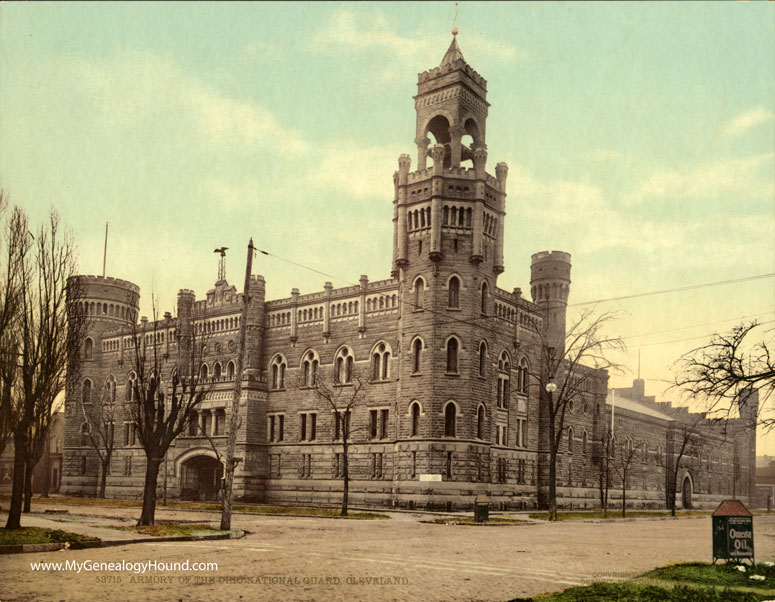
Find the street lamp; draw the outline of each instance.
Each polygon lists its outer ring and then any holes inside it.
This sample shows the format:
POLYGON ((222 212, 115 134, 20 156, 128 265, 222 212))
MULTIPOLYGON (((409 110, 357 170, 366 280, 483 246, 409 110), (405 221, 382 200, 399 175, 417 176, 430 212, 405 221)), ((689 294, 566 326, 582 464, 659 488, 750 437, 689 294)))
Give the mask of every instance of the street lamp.
POLYGON ((548 393, 552 394, 557 389, 557 385, 553 382, 550 382, 546 384, 545 388, 548 393))

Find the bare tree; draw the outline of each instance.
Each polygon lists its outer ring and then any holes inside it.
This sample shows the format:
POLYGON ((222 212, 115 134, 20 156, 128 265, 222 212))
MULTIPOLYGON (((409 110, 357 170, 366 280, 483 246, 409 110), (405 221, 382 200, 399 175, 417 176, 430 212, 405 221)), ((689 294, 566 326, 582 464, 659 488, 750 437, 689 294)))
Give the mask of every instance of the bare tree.
POLYGON ((633 445, 631 439, 627 438, 619 447, 617 455, 614 449, 614 456, 612 464, 617 475, 621 479, 622 497, 622 518, 626 517, 626 496, 628 481, 630 475, 631 465, 633 460, 638 454, 642 444, 633 445))
MULTIPOLYGON (((71 288, 69 278, 75 272, 74 247, 68 235, 62 231, 58 216, 52 212, 46 225, 41 227, 35 237, 28 231, 26 218, 17 208, 9 226, 16 232, 10 236, 17 240, 15 260, 19 289, 15 318, 3 333, 4 347, 9 350, 8 360, 17 362, 12 381, 3 383, 4 395, 8 399, 9 419, 14 440, 14 476, 10 510, 6 528, 19 529, 25 486, 31 484, 31 475, 40 442, 45 440, 52 407, 56 398, 65 388, 68 359, 78 351, 82 335, 79 291, 75 285, 71 288)), ((4 382, 10 369, 2 371, 4 382)))
POLYGON ((340 440, 342 448, 342 455, 336 459, 337 476, 342 479, 343 485, 341 516, 347 516, 349 500, 349 455, 350 441, 353 431, 351 419, 354 410, 365 398, 366 390, 363 381, 353 368, 353 362, 346 361, 353 358, 344 358, 344 360, 334 365, 334 375, 332 380, 327 380, 316 371, 302 376, 307 379, 297 384, 311 388, 315 395, 334 413, 334 440, 340 440))
MULTIPOLYGON (((13 392, 17 384, 19 356, 18 328, 20 324, 22 261, 28 234, 26 217, 19 208, 15 208, 10 218, 4 225, 2 234, 0 251, 3 263, 0 272, 0 452, 2 452, 12 432, 12 423, 11 419, 13 398, 13 392)), ((8 208, 7 198, 0 190, 0 217, 4 216, 8 208)))
POLYGON ((133 335, 133 364, 135 376, 131 384, 132 389, 129 409, 137 436, 146 454, 146 468, 142 511, 137 525, 154 525, 159 468, 171 444, 187 427, 192 415, 204 399, 208 391, 200 380, 198 360, 202 356, 193 322, 193 315, 178 315, 178 357, 166 382, 163 377, 163 355, 160 350, 158 326, 155 318, 150 328, 140 329, 135 325, 133 335))
POLYGON ((565 426, 565 419, 569 404, 584 397, 591 381, 599 376, 599 370, 619 369, 618 365, 608 359, 607 354, 624 350, 624 344, 621 338, 608 336, 603 331, 616 316, 610 313, 596 315, 591 311, 586 311, 567 329, 564 341, 557 347, 555 341, 550 340, 546 327, 540 339, 541 366, 538 371, 531 374, 532 386, 538 387, 546 422, 549 450, 548 496, 546 502, 549 520, 557 520, 557 501, 556 497, 557 475, 557 458, 565 426))
POLYGON ((607 429, 595 444, 594 454, 593 459, 598 468, 598 483, 600 499, 600 504, 604 517, 607 517, 608 507, 608 500, 611 483, 611 451, 613 440, 610 429, 607 429))
POLYGON ((705 415, 699 415, 698 420, 693 424, 683 423, 674 431, 675 435, 666 447, 663 456, 657 456, 657 463, 665 468, 665 498, 666 506, 671 512, 672 517, 676 515, 676 501, 678 486, 678 477, 684 458, 691 454, 700 442, 698 433, 694 428, 705 415))
POLYGON ((747 389, 759 389, 759 424, 767 428, 775 427, 775 416, 772 412, 773 408, 767 406, 775 389, 775 359, 770 352, 775 342, 772 327, 766 328, 756 321, 735 326, 730 333, 713 335, 710 342, 687 353, 679 360, 679 369, 674 386, 690 397, 708 402, 706 410, 713 415, 730 418, 733 411, 739 410, 737 402, 744 404, 747 396, 742 394, 747 389))
POLYGON ((116 389, 116 382, 112 381, 106 381, 98 400, 94 407, 88 409, 86 404, 81 403, 83 421, 86 426, 86 438, 88 442, 95 451, 99 459, 101 467, 99 498, 105 498, 106 483, 110 468, 113 452, 115 448, 116 389))

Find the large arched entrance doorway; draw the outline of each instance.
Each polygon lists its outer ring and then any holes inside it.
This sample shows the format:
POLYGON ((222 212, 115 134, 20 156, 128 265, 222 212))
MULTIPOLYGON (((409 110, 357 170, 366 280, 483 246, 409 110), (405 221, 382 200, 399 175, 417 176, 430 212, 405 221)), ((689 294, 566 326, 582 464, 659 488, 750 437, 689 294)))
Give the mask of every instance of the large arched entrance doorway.
POLYGON ((181 464, 181 499, 199 501, 215 501, 219 499, 221 489, 223 470, 221 462, 209 456, 196 456, 181 464))
POLYGON ((682 505, 683 509, 692 509, 692 484, 689 475, 685 475, 682 485, 682 505))

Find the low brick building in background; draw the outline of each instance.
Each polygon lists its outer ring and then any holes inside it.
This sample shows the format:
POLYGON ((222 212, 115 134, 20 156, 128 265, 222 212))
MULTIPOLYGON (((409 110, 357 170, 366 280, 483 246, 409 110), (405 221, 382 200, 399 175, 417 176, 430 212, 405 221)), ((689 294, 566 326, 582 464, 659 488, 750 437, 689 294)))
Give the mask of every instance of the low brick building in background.
MULTIPOLYGON (((34 494, 47 495, 51 493, 58 493, 62 478, 62 472, 65 422, 63 411, 52 414, 45 447, 41 458, 33 469, 32 486, 34 494)), ((14 470, 14 442, 12 436, 7 442, 4 449, 0 450, 0 494, 11 494, 14 470)))
MULTIPOLYGON (((334 414, 309 385, 319 377, 346 391, 359 378, 365 381, 365 400, 352 411, 351 496, 352 504, 414 508, 470 508, 476 495, 484 492, 497 507, 513 509, 541 506, 548 479, 547 428, 541 406, 544 394, 532 378, 541 371, 541 332, 564 338, 571 263, 569 254, 557 251, 535 253, 531 261, 530 302, 519 288, 506 291, 496 285, 504 266, 507 165, 498 162, 494 176, 486 171, 487 82, 467 64, 454 38, 440 65, 419 75, 416 114, 417 166, 412 171, 410 155, 400 155, 394 179, 393 256, 390 278, 373 281, 362 275, 358 285, 335 288, 328 282, 320 292, 266 300, 263 276, 252 277, 247 322, 248 341, 240 409, 235 490, 236 499, 291 504, 337 504, 341 496, 341 436, 334 414)), ((171 446, 158 482, 175 498, 216 499, 222 470, 209 441, 224 446, 226 413, 234 382, 242 296, 222 275, 202 300, 187 288, 179 291, 176 317, 137 323, 140 290, 133 283, 111 278, 79 276, 90 328, 82 349, 80 375, 68 387, 63 492, 91 496, 98 491, 99 463, 83 432, 83 403, 89 413, 106 398, 118 408, 114 428, 117 445, 106 486, 109 497, 140 497, 145 459, 124 404, 132 395, 134 337, 158 351, 165 381, 178 363, 179 342, 195 340, 202 357, 198 377, 209 393, 190 428, 171 446)), ((558 469, 559 505, 590 508, 599 505, 600 445, 611 419, 607 372, 579 368, 586 389, 570 411, 558 469)), ((677 426, 690 416, 648 400, 621 394, 615 410, 616 440, 646 441, 630 499, 636 504, 664 504, 665 471, 657 470, 661 454, 672 454, 677 426)), ((748 496, 748 468, 755 454, 755 437, 739 434, 733 439, 705 438, 681 476, 685 505, 728 497, 738 483, 737 495, 748 496)))

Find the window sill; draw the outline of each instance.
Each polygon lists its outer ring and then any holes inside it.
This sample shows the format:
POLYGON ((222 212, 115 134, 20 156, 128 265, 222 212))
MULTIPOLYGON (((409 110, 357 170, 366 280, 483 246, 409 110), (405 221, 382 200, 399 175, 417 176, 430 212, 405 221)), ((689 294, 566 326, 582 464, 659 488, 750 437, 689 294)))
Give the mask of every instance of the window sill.
POLYGON ((378 380, 369 380, 369 384, 382 384, 391 382, 391 380, 389 379, 380 379, 378 380))
POLYGON ((409 376, 413 377, 418 376, 423 376, 423 373, 421 372, 414 372, 409 376))
POLYGON ((424 312, 424 308, 414 308, 412 311, 412 313, 419 313, 424 312))
MULTIPOLYGON (((282 387, 278 388, 272 388, 271 387, 270 392, 282 392, 286 391, 286 388, 282 387)), ((302 387, 305 388, 307 387, 302 387)))
POLYGON ((460 377, 460 373, 458 372, 447 372, 446 371, 445 376, 452 377, 460 377))
POLYGON ((334 383, 334 387, 353 387, 354 385, 354 383, 350 382, 346 382, 344 383, 334 383))
POLYGON ((460 312, 463 310, 459 307, 449 307, 448 305, 447 310, 450 311, 460 312))

